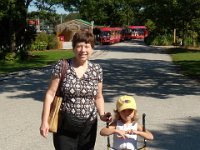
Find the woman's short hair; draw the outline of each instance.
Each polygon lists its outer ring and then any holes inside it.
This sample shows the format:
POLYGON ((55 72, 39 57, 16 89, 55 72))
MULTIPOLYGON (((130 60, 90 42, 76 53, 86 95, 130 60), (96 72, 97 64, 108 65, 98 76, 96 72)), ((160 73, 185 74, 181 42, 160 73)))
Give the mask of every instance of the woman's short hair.
POLYGON ((81 42, 90 43, 92 48, 94 48, 95 42, 93 33, 89 31, 80 31, 76 33, 75 34, 73 37, 72 41, 72 45, 73 49, 75 48, 76 44, 81 42))

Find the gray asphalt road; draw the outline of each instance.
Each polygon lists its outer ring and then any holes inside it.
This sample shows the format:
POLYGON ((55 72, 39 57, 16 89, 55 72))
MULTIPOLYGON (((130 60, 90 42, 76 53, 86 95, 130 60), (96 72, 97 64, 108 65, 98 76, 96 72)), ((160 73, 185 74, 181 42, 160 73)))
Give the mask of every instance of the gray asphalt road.
MULTIPOLYGON (((155 140, 147 143, 149 150, 185 150, 200 149, 200 108, 200 83, 185 77, 177 72, 176 66, 173 65, 170 58, 163 49, 145 46, 142 41, 129 41, 131 42, 120 43, 109 46, 110 45, 97 46, 94 54, 92 58, 95 62, 100 63, 104 69, 104 91, 106 111, 112 111, 115 107, 115 101, 118 96, 122 94, 129 94, 134 95, 137 102, 139 114, 146 113, 146 123, 147 129, 151 130, 155 136, 155 140)), ((0 150, 53 150, 52 139, 51 133, 47 139, 42 138, 39 133, 40 118, 42 107, 42 99, 47 86, 50 74, 49 67, 41 70, 30 70, 6 77, 0 79, 0 150)), ((102 137, 98 135, 95 150, 99 150, 106 149, 106 137, 102 137)), ((98 130, 106 124, 99 121, 98 130)))

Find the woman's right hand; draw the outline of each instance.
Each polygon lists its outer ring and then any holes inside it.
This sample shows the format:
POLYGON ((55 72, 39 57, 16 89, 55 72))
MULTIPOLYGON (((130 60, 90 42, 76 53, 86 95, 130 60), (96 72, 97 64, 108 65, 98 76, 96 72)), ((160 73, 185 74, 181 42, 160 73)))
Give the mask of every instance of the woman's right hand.
POLYGON ((104 115, 100 115, 100 119, 103 121, 108 122, 108 123, 112 121, 112 116, 110 112, 105 113, 104 115))
POLYGON ((49 126, 48 122, 44 122, 46 123, 42 123, 40 129, 40 134, 45 138, 47 138, 49 130, 49 126))

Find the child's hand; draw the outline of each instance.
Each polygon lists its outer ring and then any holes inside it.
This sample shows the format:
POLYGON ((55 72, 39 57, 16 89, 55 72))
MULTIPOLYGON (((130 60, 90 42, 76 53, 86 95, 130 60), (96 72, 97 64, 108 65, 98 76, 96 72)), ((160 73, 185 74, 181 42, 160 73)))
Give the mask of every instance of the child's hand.
POLYGON ((138 132, 137 130, 130 129, 132 130, 128 130, 127 129, 126 134, 136 134, 137 136, 138 132))
POLYGON ((127 138, 126 133, 126 131, 122 130, 116 130, 117 137, 125 139, 127 138))

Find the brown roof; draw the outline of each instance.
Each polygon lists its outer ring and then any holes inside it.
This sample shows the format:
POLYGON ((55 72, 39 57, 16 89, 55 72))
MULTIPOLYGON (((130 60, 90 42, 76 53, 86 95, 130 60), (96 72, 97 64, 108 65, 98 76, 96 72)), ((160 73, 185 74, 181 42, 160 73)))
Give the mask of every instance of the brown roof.
POLYGON ((88 22, 80 19, 76 19, 74 20, 68 21, 61 24, 58 24, 56 27, 56 32, 60 32, 60 33, 65 30, 69 30, 73 31, 85 29, 91 29, 92 26, 91 23, 88 22))

